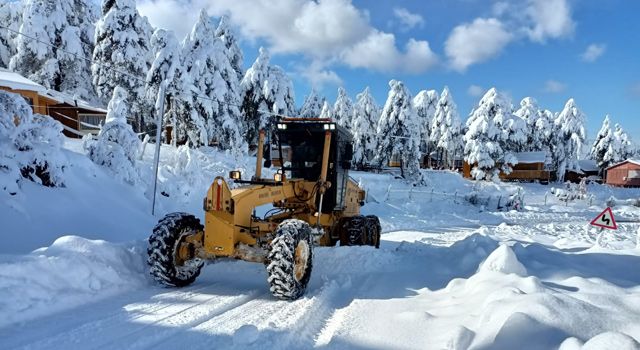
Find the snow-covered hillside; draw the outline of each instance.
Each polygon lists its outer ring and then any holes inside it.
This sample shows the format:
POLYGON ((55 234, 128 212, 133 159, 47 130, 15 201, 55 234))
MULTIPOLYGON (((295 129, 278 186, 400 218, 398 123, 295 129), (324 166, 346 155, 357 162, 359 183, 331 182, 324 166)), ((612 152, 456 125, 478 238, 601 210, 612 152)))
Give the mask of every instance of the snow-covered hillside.
POLYGON ((151 144, 137 164, 141 174, 132 185, 121 182, 86 157, 80 141, 66 140, 64 154, 70 166, 65 169, 65 188, 47 188, 25 181, 20 193, 0 204, 4 243, 0 247, 0 343, 1 349, 186 348, 284 348, 515 349, 580 349, 637 349, 640 335, 640 251, 635 247, 640 223, 639 190, 590 185, 586 197, 565 203, 550 192, 552 185, 471 182, 452 172, 424 171, 425 186, 413 187, 389 173, 352 172, 351 176, 369 192, 363 212, 380 216, 383 228, 381 249, 366 247, 316 248, 313 273, 306 296, 294 302, 276 301, 269 293, 264 266, 240 261, 220 261, 208 265, 194 285, 180 290, 158 287, 147 274, 145 240, 157 220, 167 212, 183 210, 202 216, 201 199, 212 178, 238 167, 249 177, 255 160, 247 156, 238 163, 233 156, 210 149, 162 148, 157 216, 150 215, 151 144), (598 230, 588 227, 588 222, 610 203, 620 227, 618 231, 607 231, 598 240, 598 230))

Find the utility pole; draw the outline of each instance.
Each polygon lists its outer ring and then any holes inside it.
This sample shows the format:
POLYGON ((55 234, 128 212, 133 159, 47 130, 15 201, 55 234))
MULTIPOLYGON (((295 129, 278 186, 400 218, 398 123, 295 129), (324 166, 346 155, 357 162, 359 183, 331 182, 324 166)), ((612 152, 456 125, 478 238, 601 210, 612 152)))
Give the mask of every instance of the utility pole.
POLYGON ((164 81, 160 84, 160 88, 157 100, 156 106, 159 107, 157 111, 157 118, 156 141, 156 145, 154 159, 154 181, 153 190, 152 211, 152 215, 155 215, 155 206, 156 200, 157 184, 159 163, 159 159, 161 144, 162 118, 163 120, 165 97, 166 81, 164 81))

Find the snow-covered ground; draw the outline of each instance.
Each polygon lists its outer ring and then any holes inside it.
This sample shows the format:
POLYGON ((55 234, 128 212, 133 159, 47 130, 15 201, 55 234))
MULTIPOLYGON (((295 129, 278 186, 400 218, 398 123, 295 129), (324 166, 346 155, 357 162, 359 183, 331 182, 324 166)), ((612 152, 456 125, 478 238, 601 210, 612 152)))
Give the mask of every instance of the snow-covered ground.
MULTIPOLYGON (((167 212, 182 210, 201 216, 201 198, 214 175, 225 174, 238 163, 230 156, 209 149, 191 151, 162 148, 159 201, 155 217, 150 214, 150 182, 152 150, 149 146, 140 165, 142 177, 135 186, 117 181, 85 157, 79 141, 67 140, 65 154, 69 161, 65 188, 46 188, 26 182, 20 194, 0 205, 3 243, 0 252, 0 349, 248 348, 477 349, 640 349, 640 250, 636 248, 640 214, 632 199, 640 199, 640 190, 589 185, 588 198, 565 203, 549 192, 554 185, 473 183, 449 172, 425 171, 426 186, 412 187, 388 174, 351 173, 369 191, 363 213, 380 215, 384 233, 381 248, 359 247, 316 248, 313 273, 306 296, 294 302, 277 301, 269 293, 264 266, 240 261, 222 261, 209 264, 194 284, 181 290, 158 287, 147 274, 145 240, 156 221, 167 212), (608 203, 615 202, 613 209, 620 229, 602 233, 587 225, 608 203), (522 211, 509 210, 505 203, 517 193, 522 211)), ((238 162, 247 177, 254 161, 249 157, 238 162)))

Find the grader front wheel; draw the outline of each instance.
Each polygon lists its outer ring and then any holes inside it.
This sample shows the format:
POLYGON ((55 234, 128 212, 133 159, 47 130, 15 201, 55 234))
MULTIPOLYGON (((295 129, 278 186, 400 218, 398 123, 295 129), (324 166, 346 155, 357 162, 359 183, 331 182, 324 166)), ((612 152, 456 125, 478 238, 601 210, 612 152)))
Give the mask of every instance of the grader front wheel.
POLYGON ((282 222, 276 231, 275 237, 271 243, 269 253, 266 260, 268 277, 271 293, 276 297, 283 300, 295 300, 304 294, 311 275, 312 268, 313 248, 313 242, 310 227, 307 222, 295 219, 291 219, 282 222))
POLYGON ((203 231, 203 227, 195 216, 184 213, 172 213, 164 217, 155 227, 152 234, 149 238, 148 255, 147 261, 149 266, 150 273, 155 280, 164 285, 178 287, 186 286, 194 282, 201 270, 204 264, 203 260, 197 258, 185 259, 185 247, 184 243, 186 239, 203 231))

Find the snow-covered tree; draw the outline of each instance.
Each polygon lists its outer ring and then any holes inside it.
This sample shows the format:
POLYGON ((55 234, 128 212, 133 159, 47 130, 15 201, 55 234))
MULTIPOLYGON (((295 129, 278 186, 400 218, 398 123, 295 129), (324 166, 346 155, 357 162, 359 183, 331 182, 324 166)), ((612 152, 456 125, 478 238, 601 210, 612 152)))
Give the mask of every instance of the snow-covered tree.
POLYGON ((320 114, 325 101, 325 97, 320 97, 313 87, 308 96, 306 96, 305 100, 299 112, 299 117, 304 118, 318 118, 320 114))
POLYGON ((220 19, 215 35, 221 39, 225 43, 225 47, 228 49, 227 55, 231 64, 231 65, 236 72, 238 81, 242 80, 244 75, 243 68, 243 54, 238 44, 238 42, 229 24, 229 18, 224 14, 220 19))
POLYGON ((353 113, 353 124, 352 128, 354 144, 353 145, 354 150, 353 163, 358 169, 372 162, 374 158, 377 147, 376 129, 380 111, 370 91, 368 86, 363 92, 357 95, 353 113))
POLYGON ((201 107, 197 110, 206 120, 208 140, 197 139, 190 141, 196 145, 206 144, 217 142, 220 148, 232 150, 236 157, 247 151, 244 139, 244 130, 240 112, 240 83, 227 55, 227 49, 221 38, 215 36, 215 31, 207 14, 203 9, 200 13, 199 18, 192 31, 183 42, 182 49, 183 64, 190 75, 196 90, 205 98, 199 98, 195 105, 201 107))
POLYGON ((144 131, 153 120, 152 106, 153 102, 145 99, 145 77, 150 66, 153 56, 151 51, 150 40, 152 33, 152 28, 145 16, 141 17, 136 9, 134 0, 103 0, 101 10, 102 18, 96 23, 95 38, 95 47, 93 51, 93 63, 91 68, 94 85, 99 97, 106 99, 112 95, 115 87, 119 86, 127 91, 128 100, 126 102, 131 108, 128 116, 132 122, 135 131, 144 131))
POLYGON ((118 86, 114 89, 113 96, 108 105, 108 111, 105 123, 101 129, 96 140, 90 135, 84 136, 83 145, 89 158, 96 164, 106 167, 115 176, 120 179, 130 183, 135 183, 138 177, 138 172, 136 166, 136 161, 140 145, 140 141, 130 125, 127 122, 127 115, 130 109, 127 103, 127 92, 122 88, 118 86))
POLYGON ((412 98, 409 91, 402 82, 394 80, 389 81, 390 90, 377 127, 377 133, 380 139, 378 145, 376 158, 379 167, 386 163, 393 157, 397 157, 400 159, 402 176, 406 178, 416 180, 419 176, 419 166, 420 154, 419 147, 420 127, 414 110, 412 106, 412 98))
POLYGON ((609 151, 614 141, 613 133, 610 126, 610 119, 609 115, 606 115, 601 128, 598 133, 595 140, 590 152, 590 157, 597 162, 596 163, 600 169, 606 168, 607 166, 611 164, 611 159, 608 159, 608 156, 612 154, 609 151))
POLYGON ((352 121, 353 113, 353 103, 346 91, 343 87, 339 87, 336 101, 333 107, 333 116, 338 124, 350 130, 352 126, 353 120, 352 121))
POLYGON ((421 90, 414 98, 412 102, 413 103, 413 107, 418 117, 420 128, 420 149, 422 153, 428 155, 436 145, 431 138, 431 126, 436 112, 436 108, 439 98, 438 92, 434 90, 421 90))
MULTIPOLYGON (((159 98, 164 98, 167 96, 171 96, 175 93, 167 89, 174 79, 176 68, 180 63, 179 49, 177 41, 173 32, 167 31, 163 29, 157 29, 154 33, 151 39, 152 52, 154 52, 154 59, 148 72, 147 73, 145 89, 146 98, 150 101, 155 101, 159 102, 159 98), (166 84, 165 89, 165 96, 158 96, 160 92, 160 87, 162 83, 166 84)), ((157 115, 159 106, 156 106, 154 117, 157 115)))
POLYGON ((47 186, 64 186, 64 170, 68 163, 62 151, 64 140, 62 133, 62 125, 48 116, 33 114, 32 109, 20 95, 0 90, 0 199, 2 194, 15 195, 19 192, 21 182, 25 179, 47 186))
POLYGON ((331 119, 332 118, 336 115, 333 109, 329 103, 327 102, 329 101, 325 101, 322 108, 319 118, 327 119, 331 119))
POLYGON ((19 35, 14 32, 17 31, 19 31, 22 23, 22 2, 14 1, 16 2, 8 1, 9 2, 0 3, 0 23, 10 28, 13 32, 5 29, 0 30, 0 67, 8 68, 9 66, 11 57, 15 55, 17 50, 15 38, 19 35))
POLYGON ((270 57, 268 51, 261 47, 259 51, 259 55, 254 63, 247 71, 241 82, 241 89, 243 98, 242 107, 242 112, 245 118, 245 123, 247 127, 246 139, 249 144, 257 144, 258 129, 265 129, 272 130, 274 121, 277 115, 291 115, 295 114, 295 103, 294 98, 293 85, 290 79, 280 67, 270 65, 270 57))
POLYGON ((94 22, 97 18, 93 2, 85 0, 63 0, 59 1, 43 0, 25 0, 20 30, 25 36, 20 35, 15 39, 17 50, 10 63, 11 68, 46 87, 59 91, 67 92, 87 100, 96 100, 96 95, 90 82, 87 78, 90 74, 90 64, 82 58, 91 56, 93 45, 94 22), (29 37, 39 38, 37 42, 29 37))
POLYGON ((615 126, 614 136, 618 150, 618 159, 615 161, 622 161, 627 159, 633 156, 634 154, 633 144, 630 140, 628 135, 618 123, 615 126))
POLYGON ((457 156, 461 154, 464 148, 461 124, 456 105, 448 88, 446 86, 437 102, 431 133, 436 149, 439 155, 439 159, 443 161, 444 165, 451 167, 454 163, 457 156))
POLYGON ((566 170, 577 170, 579 156, 586 138, 585 123, 585 116, 576 105, 574 99, 569 99, 564 108, 555 119, 554 123, 557 129, 555 136, 555 146, 553 157, 555 167, 557 170, 557 177, 559 181, 563 181, 566 170))
POLYGON ((525 97, 520 103, 520 107, 514 114, 524 120, 526 124, 527 137, 526 144, 522 147, 522 151, 543 151, 548 150, 549 134, 552 124, 549 118, 549 111, 544 111, 540 109, 536 100, 531 97, 525 97))
POLYGON ((492 87, 483 97, 478 105, 472 112, 466 124, 468 129, 464 136, 465 146, 464 152, 465 160, 473 167, 472 176, 476 179, 483 179, 494 180, 498 179, 500 171, 508 173, 511 171, 511 165, 517 161, 511 152, 502 148, 507 142, 510 135, 508 122, 513 119, 511 104, 509 100, 492 87))

